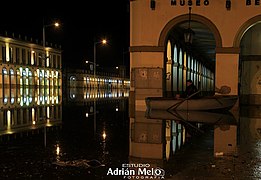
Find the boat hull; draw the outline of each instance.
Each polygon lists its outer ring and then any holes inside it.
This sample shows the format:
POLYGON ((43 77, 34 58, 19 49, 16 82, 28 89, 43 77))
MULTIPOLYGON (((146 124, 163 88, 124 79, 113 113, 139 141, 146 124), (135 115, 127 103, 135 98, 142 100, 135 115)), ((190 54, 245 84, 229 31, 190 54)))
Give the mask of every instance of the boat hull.
POLYGON ((201 123, 214 124, 231 124, 229 125, 235 124, 236 126, 237 122, 235 118, 232 113, 228 112, 219 113, 217 112, 197 111, 176 111, 156 110, 149 110, 151 111, 146 111, 146 113, 145 115, 147 119, 151 119, 170 120, 180 121, 193 122, 201 123))
POLYGON ((199 111, 220 110, 228 110, 232 108, 235 104, 237 102, 238 98, 237 96, 214 96, 212 97, 207 97, 196 99, 177 99, 173 98, 155 97, 148 97, 145 99, 146 103, 147 109, 170 110, 174 110, 178 111, 180 110, 199 111))

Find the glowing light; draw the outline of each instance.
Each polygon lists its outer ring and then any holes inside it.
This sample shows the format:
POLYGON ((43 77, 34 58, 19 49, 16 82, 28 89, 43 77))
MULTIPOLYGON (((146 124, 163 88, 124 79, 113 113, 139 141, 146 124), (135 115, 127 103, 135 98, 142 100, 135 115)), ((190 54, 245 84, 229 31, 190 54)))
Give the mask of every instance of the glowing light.
POLYGON ((5 44, 6 49, 5 47, 6 51, 5 55, 6 53, 6 60, 7 62, 10 61, 10 56, 9 47, 9 43, 7 41, 5 44))
POLYGON ((60 148, 58 144, 56 146, 56 155, 59 156, 60 154, 60 148))
POLYGON ((59 27, 61 25, 57 22, 53 25, 55 25, 55 27, 59 27))
POLYGON ((8 100, 5 96, 4 100, 4 104, 7 104, 8 100))
POLYGON ((49 120, 50 116, 50 107, 48 105, 47 110, 47 117, 49 120))
POLYGON ((9 109, 7 112, 7 129, 10 130, 11 128, 11 112, 9 109))
POLYGON ((14 102, 14 97, 11 97, 11 104, 15 103, 14 102))
POLYGON ((35 119, 35 110, 36 109, 32 108, 32 120, 33 124, 36 124, 35 119))
POLYGON ((105 39, 103 39, 102 42, 102 44, 107 44, 107 40, 105 39))
POLYGON ((106 138, 106 136, 107 136, 105 131, 103 131, 102 135, 104 142, 106 138))

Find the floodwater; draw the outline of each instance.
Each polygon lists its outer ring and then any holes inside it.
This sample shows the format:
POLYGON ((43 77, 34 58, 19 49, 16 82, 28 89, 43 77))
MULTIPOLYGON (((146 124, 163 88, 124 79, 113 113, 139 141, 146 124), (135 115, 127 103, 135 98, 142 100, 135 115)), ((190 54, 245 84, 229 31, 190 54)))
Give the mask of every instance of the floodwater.
POLYGON ((218 113, 203 113, 191 112, 187 114, 179 114, 180 119, 176 119, 178 113, 152 112, 135 112, 135 117, 129 117, 129 109, 128 92, 106 92, 96 96, 86 93, 80 93, 74 90, 64 99, 63 103, 50 106, 45 105, 43 109, 27 106, 22 108, 21 122, 17 123, 20 116, 16 115, 19 108, 1 111, 0 142, 0 179, 88 179, 92 180, 99 179, 197 179, 261 179, 261 115, 260 107, 241 107, 238 111, 218 113), (11 118, 14 122, 8 122, 11 118))

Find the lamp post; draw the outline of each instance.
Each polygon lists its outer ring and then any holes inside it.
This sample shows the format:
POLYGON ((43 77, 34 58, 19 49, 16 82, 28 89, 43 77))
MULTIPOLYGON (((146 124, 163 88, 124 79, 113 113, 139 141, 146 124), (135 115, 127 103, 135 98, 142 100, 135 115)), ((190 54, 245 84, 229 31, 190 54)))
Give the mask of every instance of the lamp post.
POLYGON ((41 30, 43 30, 42 34, 43 38, 43 52, 44 50, 43 57, 44 62, 48 57, 45 56, 45 52, 46 54, 45 49, 46 42, 45 37, 45 30, 47 27, 56 26, 54 27, 58 27, 61 25, 57 22, 51 24, 45 25, 43 21, 43 29, 41 30))
MULTIPOLYGON (((93 51, 94 55, 93 53, 94 61, 94 76, 93 74, 94 82, 94 88, 99 88, 97 87, 96 86, 96 64, 97 66, 96 59, 96 46, 99 44, 103 44, 103 45, 107 44, 107 40, 105 39, 102 40, 97 42, 94 42, 93 47, 93 51)), ((95 90, 94 101, 94 136, 95 138, 96 130, 96 96, 97 94, 95 90)))
POLYGON ((107 40, 105 39, 102 40, 97 42, 94 42, 93 52, 94 50, 93 54, 94 53, 93 57, 94 55, 94 76, 95 86, 96 84, 96 45, 99 44, 103 44, 103 45, 107 44, 107 40))
MULTIPOLYGON (((43 30, 42 34, 43 38, 43 50, 42 61, 43 59, 44 63, 47 63, 44 61, 46 61, 48 57, 45 56, 45 43, 46 45, 45 38, 45 30, 47 27, 56 26, 54 27, 59 27, 59 23, 58 22, 52 23, 54 24, 45 25, 43 20, 43 27, 42 31, 43 30)), ((44 127, 44 147, 46 147, 46 124, 44 127)), ((47 122, 47 119, 46 120, 47 122)))

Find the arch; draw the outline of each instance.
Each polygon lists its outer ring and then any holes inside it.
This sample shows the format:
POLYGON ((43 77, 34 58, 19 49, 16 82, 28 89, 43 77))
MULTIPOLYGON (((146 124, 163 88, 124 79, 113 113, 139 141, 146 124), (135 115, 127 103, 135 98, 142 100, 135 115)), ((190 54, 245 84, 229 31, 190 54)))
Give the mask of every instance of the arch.
MULTIPOLYGON (((216 43, 216 48, 218 48, 222 47, 222 39, 218 30, 216 26, 210 20, 203 16, 195 14, 191 14, 191 19, 192 21, 196 21, 201 22, 201 23, 206 25, 211 31, 214 35, 216 43)), ((165 46, 165 44, 166 38, 171 29, 176 25, 184 21, 186 21, 189 19, 189 15, 187 14, 185 15, 181 15, 175 18, 168 22, 161 32, 159 39, 158 46, 165 46)))
POLYGON ((235 36, 233 44, 234 47, 240 47, 240 43, 242 38, 246 31, 256 24, 261 22, 261 15, 258 15, 246 21, 239 29, 236 35, 235 36))
POLYGON ((70 76, 69 80, 70 78, 70 81, 76 81, 76 76, 70 76))

